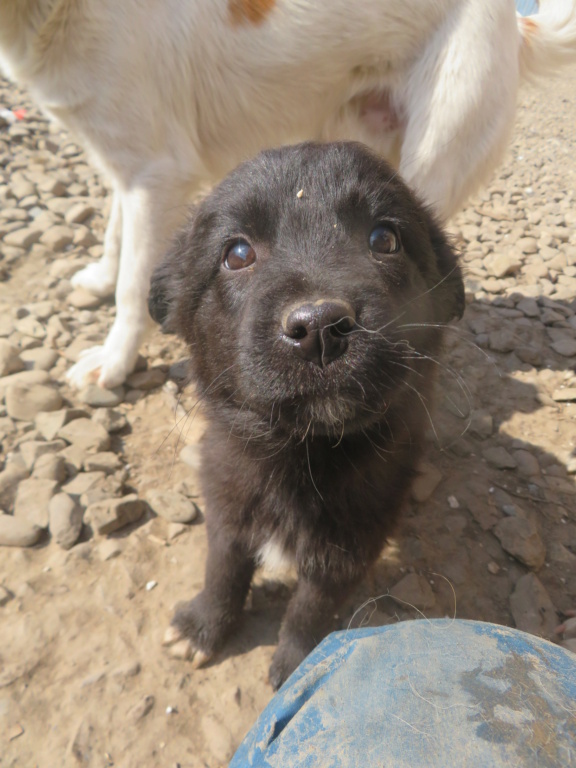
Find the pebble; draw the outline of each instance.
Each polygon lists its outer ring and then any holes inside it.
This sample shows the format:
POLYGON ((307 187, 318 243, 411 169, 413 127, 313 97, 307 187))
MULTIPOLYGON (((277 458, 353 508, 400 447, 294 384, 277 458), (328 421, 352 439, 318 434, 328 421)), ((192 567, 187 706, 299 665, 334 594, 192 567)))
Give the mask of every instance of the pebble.
MULTIPOLYGON (((13 597, 12 593, 7 589, 4 586, 0 585, 0 607, 5 606, 13 597)), ((0 710, 0 717, 2 713, 0 710)))
POLYGON ((21 481, 18 487, 14 504, 14 517, 27 520, 36 526, 43 529, 47 528, 49 524, 49 507, 50 501, 54 494, 58 483, 52 480, 36 478, 32 477, 21 481))
POLYGON ((174 491, 151 490, 147 493, 146 499, 153 512, 159 516, 170 522, 177 523, 192 523, 198 516, 198 509, 194 503, 184 496, 174 491))
POLYGON ((25 365, 17 349, 11 344, 4 339, 0 339, 0 378, 23 370, 25 365))
POLYGON ((190 444, 192 445, 186 445, 181 451, 179 455, 180 460, 188 466, 196 470, 199 470, 201 466, 201 455, 199 445, 190 444))
POLYGON ((128 710, 128 718, 134 723, 136 723, 143 719, 152 709, 155 703, 155 697, 151 695, 147 695, 128 710))
POLYGON ((168 369, 156 367, 143 371, 134 373, 129 376, 126 383, 129 387, 141 390, 146 391, 162 386, 166 381, 168 374, 168 369))
POLYGON ((443 478, 442 473, 432 464, 428 462, 421 462, 418 468, 418 474, 412 486, 411 491, 412 498, 417 502, 422 503, 429 499, 432 494, 443 478))
POLYGON ((21 353, 21 360, 27 369, 33 369, 47 371, 51 370, 54 366, 59 358, 59 353, 53 349, 41 347, 25 350, 21 353))
POLYGON ((118 557, 122 552, 122 546, 118 540, 111 538, 110 539, 106 539, 101 542, 98 548, 99 555, 102 561, 107 561, 118 557))
POLYGON ((26 519, 20 518, 16 518, 12 516, 0 513, 0 546, 29 547, 37 543, 42 533, 42 529, 26 519))
POLYGON ((100 424, 96 423, 90 419, 80 418, 72 421, 59 429, 57 435, 67 442, 84 451, 98 453, 98 452, 107 451, 110 445, 110 438, 108 432, 100 424))
POLYGON ((83 389, 78 394, 79 401, 95 408, 111 408, 122 403, 125 397, 125 389, 122 387, 117 387, 113 389, 105 389, 100 387, 95 384, 91 384, 83 389))
POLYGON ((101 471, 107 474, 114 472, 123 466, 122 462, 119 456, 112 452, 102 452, 88 456, 87 457, 84 463, 84 467, 87 472, 96 471, 101 471))
POLYGON ((61 488, 61 489, 72 496, 81 497, 102 483, 105 477, 105 472, 93 471, 91 472, 80 472, 61 488))
POLYGON ((571 357, 576 356, 576 340, 565 338, 554 342, 550 345, 554 351, 561 355, 565 357, 571 357))
POLYGON ((553 638, 558 621, 558 616, 555 608, 544 586, 534 573, 529 573, 519 579, 510 598, 511 610, 517 629, 549 639, 553 638))
POLYGON ((25 421, 33 421, 39 412, 56 411, 62 407, 62 397, 57 389, 43 384, 32 384, 18 383, 8 386, 6 393, 6 406, 8 414, 13 419, 25 421))
POLYGON ((67 476, 66 465, 63 457, 48 453, 38 457, 34 463, 33 473, 33 477, 44 479, 53 480, 60 484, 64 482, 67 476))
POLYGON ((546 555, 546 549, 535 525, 530 519, 512 515, 501 520, 493 529, 504 550, 529 567, 537 569, 541 568, 545 561, 546 555))
POLYGON ((568 387, 554 390, 552 395, 552 399, 557 402, 567 402, 576 401, 576 387, 568 387))
POLYGON ((49 510, 49 529, 53 538, 60 547, 67 550, 74 546, 78 540, 82 528, 83 516, 83 511, 77 502, 72 497, 65 493, 58 493, 50 499, 49 510))
POLYGON ((105 407, 101 407, 92 415, 92 420, 104 427, 108 433, 112 434, 120 431, 127 426, 127 420, 125 415, 119 411, 105 407))
POLYGON ((433 608, 436 603, 436 598, 428 582, 423 576, 414 573, 410 573, 403 578, 389 590, 391 596, 400 601, 402 609, 413 607, 418 610, 423 611, 433 608))
POLYGON ((66 447, 66 443, 62 440, 44 441, 34 440, 30 440, 20 445, 20 453, 27 469, 31 471, 40 457, 46 454, 55 454, 62 450, 66 447))
POLYGON ((534 477, 540 475, 540 467, 536 458, 529 452, 520 448, 512 453, 513 458, 516 462, 517 467, 517 472, 523 477, 534 477))
POLYGON ((488 464, 498 469, 515 469, 517 465, 516 459, 502 447, 490 447, 482 451, 482 454, 488 464))
POLYGON ((493 432, 493 417, 487 410, 476 410, 471 413, 470 420, 469 431, 474 435, 482 439, 485 439, 491 436, 493 432))
POLYGON ((106 535, 137 521, 142 517, 147 507, 146 503, 138 498, 136 494, 132 494, 119 499, 110 499, 98 502, 89 506, 85 514, 85 521, 90 523, 96 532, 101 535, 106 535))
POLYGON ((19 483, 24 479, 29 477, 29 472, 26 468, 21 458, 19 461, 15 461, 7 462, 2 472, 0 472, 0 503, 6 507, 12 506, 11 505, 19 483))
POLYGON ((73 307, 80 310, 93 309, 97 308, 103 303, 104 299, 89 292, 83 288, 76 288, 67 296, 67 303, 73 307))
POLYGON ((54 412, 49 413, 45 412, 39 413, 35 419, 35 425, 45 439, 45 440, 50 441, 54 439, 62 427, 75 419, 82 418, 89 418, 89 414, 85 410, 77 408, 65 408, 54 412))

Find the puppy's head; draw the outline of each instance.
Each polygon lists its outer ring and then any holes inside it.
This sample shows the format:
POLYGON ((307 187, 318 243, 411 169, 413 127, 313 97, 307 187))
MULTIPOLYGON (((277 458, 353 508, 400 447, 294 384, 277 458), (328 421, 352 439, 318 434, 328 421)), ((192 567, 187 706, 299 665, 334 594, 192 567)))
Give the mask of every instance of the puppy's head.
POLYGON ((462 313, 464 302, 462 278, 453 250, 436 222, 386 163, 357 143, 305 144, 267 151, 238 167, 201 203, 153 278, 149 305, 153 318, 180 334, 190 345, 195 375, 209 405, 238 410, 296 434, 355 431, 379 419, 424 372, 440 346, 442 326, 462 313))

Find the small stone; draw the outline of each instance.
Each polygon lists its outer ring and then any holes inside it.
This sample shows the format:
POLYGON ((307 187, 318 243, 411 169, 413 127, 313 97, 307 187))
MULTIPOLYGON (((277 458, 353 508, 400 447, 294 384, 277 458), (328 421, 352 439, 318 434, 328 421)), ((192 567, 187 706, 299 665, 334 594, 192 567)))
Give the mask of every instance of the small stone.
POLYGON ((94 207, 89 204, 80 202, 71 206, 67 211, 64 218, 68 224, 80 224, 83 222, 94 213, 94 207))
MULTIPOLYGON (((4 586, 0 585, 0 607, 2 607, 8 603, 13 597, 12 593, 7 589, 4 586)), ((1 710, 0 713, 1 715, 1 710)))
POLYGON ((195 504, 184 496, 173 491, 168 491, 154 490, 148 492, 146 497, 149 505, 154 512, 159 516, 170 522, 179 523, 191 523, 198 517, 198 510, 195 504))
POLYGON ((390 589, 390 595, 398 600, 404 608, 409 607, 413 607, 421 611, 433 608, 436 602, 435 596, 427 580, 422 576, 412 573, 402 578, 395 586, 390 589))
POLYGON ((42 441, 31 440, 20 444, 20 453, 28 470, 31 471, 40 457, 46 454, 55 454, 67 447, 64 440, 42 441))
POLYGON ((4 339, 0 339, 0 378, 23 370, 25 365, 17 349, 4 339))
POLYGON ((494 527, 494 531, 504 550, 529 567, 539 569, 544 563, 546 556, 546 549, 534 523, 529 519, 518 516, 512 516, 503 519, 494 527))
POLYGON ((52 536, 58 545, 66 550, 70 549, 78 541, 82 527, 83 510, 74 499, 65 493, 59 493, 52 498, 49 505, 49 529, 52 536))
POLYGON ((30 478, 23 481, 19 484, 14 505, 14 517, 27 520, 37 527, 44 529, 48 527, 49 521, 49 503, 55 492, 57 485, 56 481, 36 478, 30 478))
POLYGON ((80 472, 61 488, 62 490, 72 496, 80 497, 96 487, 102 482, 104 481, 105 475, 103 472, 80 472))
POLYGON ((30 547, 36 544, 42 534, 42 529, 25 519, 18 518, 8 515, 0 514, 0 546, 30 547))
POLYGON ((172 541, 179 537, 183 533, 188 529, 187 525, 182 523, 169 523, 167 527, 167 540, 172 541))
POLYGON ((31 349, 24 350, 21 355, 22 360, 27 369, 31 369, 48 371, 52 369, 59 358, 59 354, 56 350, 45 347, 39 347, 31 349))
POLYGON ((62 252, 66 247, 72 243, 74 235, 73 231, 70 227, 61 225, 55 225, 45 231, 40 238, 40 242, 53 252, 62 252))
POLYGON ((494 257, 487 265, 488 271, 497 278, 501 278, 508 275, 515 275, 522 267, 522 259, 508 254, 501 254, 494 257))
POLYGON ((11 506, 19 483, 24 479, 28 478, 29 474, 21 458, 17 461, 8 462, 0 474, 0 504, 6 507, 11 506))
POLYGON ((532 237, 522 237, 517 242, 517 246, 523 254, 533 254, 537 253, 539 249, 537 240, 532 237))
POLYGON ((62 457, 65 463, 67 474, 74 475, 81 471, 84 465, 84 462, 86 458, 86 453, 78 447, 71 444, 57 455, 62 457))
POLYGON ((96 296, 83 288, 80 287, 73 290, 67 297, 67 303, 78 309, 94 309, 100 306, 103 302, 105 298, 96 296))
POLYGON ((552 395, 552 399, 557 402, 567 402, 576 401, 576 387, 566 387, 555 390, 552 395))
POLYGON ((107 561, 119 556, 122 552, 122 545, 115 539, 106 539, 101 542, 98 548, 99 555, 102 561, 107 561))
POLYGON ((450 494, 447 499, 449 507, 452 509, 458 509, 460 506, 458 499, 454 496, 450 494))
POLYGON ((516 336, 512 331, 505 329, 502 330, 494 331, 489 334, 489 346, 491 350, 504 353, 514 351, 518 344, 518 340, 516 336))
POLYGON ((128 717, 132 722, 136 723, 145 717, 152 709, 155 703, 155 698, 151 695, 146 696, 139 702, 128 710, 128 717))
POLYGON ((53 480, 60 484, 66 480, 67 475, 65 462, 62 456, 58 456, 53 454, 48 453, 40 456, 34 463, 33 476, 40 479, 44 479, 53 480))
POLYGON ((527 346, 520 346, 514 350, 517 357, 523 362, 536 367, 541 367, 543 360, 541 351, 533 347, 527 346))
POLYGON ((38 413, 46 411, 56 411, 62 407, 62 397, 56 389, 42 384, 22 384, 11 384, 6 391, 6 405, 8 414, 12 419, 27 421, 33 421, 38 413))
POLYGON ((113 389, 104 389, 95 384, 91 384, 80 391, 77 398, 83 403, 95 408, 105 407, 110 408, 122 403, 125 397, 125 391, 123 387, 117 387, 113 389))
POLYGON ((37 415, 35 419, 35 425, 42 435, 48 441, 53 440, 56 436, 61 428, 73 420, 80 418, 89 418, 89 413, 83 409, 73 408, 67 408, 52 412, 42 412, 37 415))
POLYGON ((485 439, 491 436, 493 432, 493 417, 487 410, 474 410, 470 417, 470 424, 469 428, 470 432, 481 439, 485 439))
POLYGON ((140 390, 147 391, 162 386, 166 381, 168 374, 167 369, 156 367, 144 371, 131 374, 126 380, 127 386, 140 390))
POLYGON ((0 399, 5 397, 8 389, 14 385, 24 385, 30 387, 39 384, 44 385, 50 381, 50 377, 45 371, 35 370, 24 370, 20 372, 12 374, 8 376, 0 378, 0 399))
POLYGON ((85 514, 85 520, 91 524, 98 534, 105 535, 113 532, 140 519, 144 513, 147 507, 146 503, 138 498, 135 493, 118 499, 110 499, 90 505, 85 514))
POLYGON ((197 498, 200 494, 200 488, 198 483, 194 483, 189 480, 182 480, 176 485, 174 489, 176 492, 185 496, 188 498, 197 498))
POLYGON ((497 562, 492 561, 487 564, 487 568, 490 573, 494 575, 497 575, 500 571, 501 569, 497 562))
POLYGON ((38 241, 42 234, 42 229, 37 227, 36 225, 29 227, 25 227, 12 232, 4 236, 3 240, 6 245, 15 246, 19 248, 28 249, 38 241))
POLYGON ((524 298, 516 304, 516 308, 521 311, 526 317, 535 318, 540 318, 540 309, 535 299, 531 298, 524 298))
MULTIPOLYGON (((137 676, 141 672, 141 667, 140 663, 136 661, 131 661, 133 662, 128 662, 114 669, 112 673, 112 677, 128 678, 137 676)), ((102 543, 105 544, 112 543, 108 541, 102 543)))
POLYGON ((72 421, 61 428, 58 432, 58 436, 84 451, 97 453, 98 452, 106 451, 110 445, 110 438, 108 433, 101 425, 94 422, 91 419, 81 418, 72 421))
POLYGON ((515 469, 517 465, 516 460, 502 447, 494 447, 492 448, 488 448, 482 451, 482 454, 486 461, 492 466, 498 469, 515 469))
POLYGON ((566 338, 558 340, 550 345, 557 353, 563 356, 568 357, 576 356, 576 340, 566 338))
POLYGON ((517 464, 517 470, 520 475, 524 477, 532 477, 540 475, 540 469, 538 461, 532 454, 525 450, 521 449, 520 450, 514 451, 512 455, 517 464))
POLYGON ((127 424, 126 416, 120 412, 111 408, 101 407, 96 411, 92 417, 92 420, 105 428, 108 433, 115 433, 125 428, 127 424))
POLYGON ((145 587, 146 591, 152 591, 158 584, 158 582, 151 580, 146 583, 145 587))
POLYGON ((87 457, 84 464, 85 470, 89 472, 92 471, 101 471, 107 474, 111 473, 123 467, 122 461, 116 454, 111 452, 102 452, 87 457))
POLYGON ((432 494, 443 478, 442 473, 433 465, 427 462, 422 462, 418 468, 418 474, 412 486, 411 491, 412 498, 417 502, 421 503, 429 499, 432 494))
POLYGON ((519 579, 510 598, 511 611, 517 628, 524 631, 550 639, 554 636, 554 631, 558 623, 558 616, 555 608, 546 590, 536 575, 529 573, 519 579))
POLYGON ((186 445, 181 451, 179 455, 180 460, 188 466, 196 470, 200 469, 201 463, 201 456, 199 447, 196 445, 186 445))

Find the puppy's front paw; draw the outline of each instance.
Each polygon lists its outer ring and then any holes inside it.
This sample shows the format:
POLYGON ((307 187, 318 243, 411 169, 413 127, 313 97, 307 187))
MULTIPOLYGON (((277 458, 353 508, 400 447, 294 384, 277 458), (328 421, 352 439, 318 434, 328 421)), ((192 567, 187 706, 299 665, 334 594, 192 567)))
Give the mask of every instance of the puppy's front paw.
POLYGON ((86 267, 73 275, 71 282, 74 288, 80 287, 99 297, 107 297, 114 294, 116 282, 116 274, 107 264, 100 262, 90 264, 86 267))
POLYGON ((276 692, 306 657, 311 649, 304 650, 296 645, 278 645, 278 647, 273 657, 269 670, 268 679, 270 684, 276 692))
POLYGON ((191 661, 193 668, 198 668, 202 666, 212 658, 212 654, 204 652, 195 646, 191 639, 183 635, 180 629, 172 625, 166 630, 162 644, 168 648, 168 652, 171 657, 184 660, 191 661))
POLYGON ((134 363, 129 359, 124 358, 121 354, 115 354, 107 352, 108 343, 104 346, 97 346, 84 350, 80 355, 78 361, 66 374, 66 379, 71 386, 80 389, 90 384, 97 383, 100 387, 111 389, 121 385, 133 369, 134 363))
POLYGON ((200 593, 196 598, 180 606, 177 610, 164 636, 163 645, 168 648, 168 654, 174 658, 190 660, 195 668, 202 666, 213 657, 214 653, 222 646, 237 618, 221 612, 220 608, 211 604, 204 593, 200 593))

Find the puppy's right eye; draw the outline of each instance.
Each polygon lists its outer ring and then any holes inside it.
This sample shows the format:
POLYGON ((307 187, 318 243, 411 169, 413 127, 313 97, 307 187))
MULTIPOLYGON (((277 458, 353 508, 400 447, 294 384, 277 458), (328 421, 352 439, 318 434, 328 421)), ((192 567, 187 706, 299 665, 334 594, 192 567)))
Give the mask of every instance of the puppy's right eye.
POLYGON ((253 247, 245 240, 237 240, 229 246, 225 251, 223 259, 223 264, 226 269, 233 270, 240 270, 248 267, 256 262, 256 253, 253 247))

